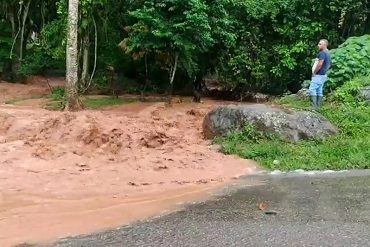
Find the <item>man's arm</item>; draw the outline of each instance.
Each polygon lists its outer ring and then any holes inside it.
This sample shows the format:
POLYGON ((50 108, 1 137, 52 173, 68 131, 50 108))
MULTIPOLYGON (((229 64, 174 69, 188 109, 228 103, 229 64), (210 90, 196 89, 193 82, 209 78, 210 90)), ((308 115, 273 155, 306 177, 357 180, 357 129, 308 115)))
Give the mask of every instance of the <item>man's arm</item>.
POLYGON ((315 76, 318 72, 318 70, 319 72, 322 67, 324 62, 324 61, 325 60, 320 59, 315 69, 314 74, 315 76))
POLYGON ((318 56, 319 61, 318 62, 318 63, 316 67, 313 75, 315 75, 319 72, 323 65, 325 59, 327 59, 326 56, 326 54, 325 53, 321 51, 318 56))

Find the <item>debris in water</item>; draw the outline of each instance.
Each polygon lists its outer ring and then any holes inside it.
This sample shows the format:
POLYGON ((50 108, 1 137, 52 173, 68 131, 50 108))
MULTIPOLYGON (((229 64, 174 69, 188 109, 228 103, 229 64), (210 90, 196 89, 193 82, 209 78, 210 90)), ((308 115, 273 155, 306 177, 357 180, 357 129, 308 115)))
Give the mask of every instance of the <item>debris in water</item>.
POLYGON ((261 211, 265 211, 268 207, 267 203, 261 202, 263 203, 259 203, 258 207, 261 211))

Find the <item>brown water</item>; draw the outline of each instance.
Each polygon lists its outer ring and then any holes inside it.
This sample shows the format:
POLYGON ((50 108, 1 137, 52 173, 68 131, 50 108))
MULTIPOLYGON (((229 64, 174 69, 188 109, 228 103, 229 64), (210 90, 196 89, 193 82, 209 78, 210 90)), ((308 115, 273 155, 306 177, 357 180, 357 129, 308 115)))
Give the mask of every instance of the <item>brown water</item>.
POLYGON ((39 198, 35 196, 23 195, 16 197, 6 197, 7 205, 1 207, 0 230, 1 234, 0 240, 1 246, 9 246, 26 242, 30 244, 32 243, 49 242, 58 238, 104 230, 128 224, 138 220, 159 215, 163 215, 181 207, 184 202, 195 202, 205 200, 211 197, 213 191, 218 188, 220 184, 209 185, 187 186, 161 192, 131 196, 129 198, 111 197, 93 197, 70 200, 54 199, 50 197, 44 198, 39 198), (3 210, 7 210, 6 214, 3 210))
MULTIPOLYGON (((177 103, 171 108, 166 108, 163 103, 136 103, 95 111, 83 111, 75 113, 52 112, 44 110, 33 104, 16 106, 0 105, 0 246, 7 246, 27 242, 50 241, 57 238, 71 235, 82 234, 118 226, 173 210, 181 203, 206 199, 214 189, 229 182, 235 177, 249 173, 255 169, 255 163, 216 152, 210 146, 210 142, 202 138, 202 122, 204 115, 214 107, 226 103, 207 100, 204 104, 184 103, 177 103)), ((31 94, 27 85, 1 85, 7 89, 6 93, 0 92, 1 100, 8 100, 10 96, 23 97, 22 93, 31 94)), ((46 88, 37 88, 37 93, 42 92, 46 88)))

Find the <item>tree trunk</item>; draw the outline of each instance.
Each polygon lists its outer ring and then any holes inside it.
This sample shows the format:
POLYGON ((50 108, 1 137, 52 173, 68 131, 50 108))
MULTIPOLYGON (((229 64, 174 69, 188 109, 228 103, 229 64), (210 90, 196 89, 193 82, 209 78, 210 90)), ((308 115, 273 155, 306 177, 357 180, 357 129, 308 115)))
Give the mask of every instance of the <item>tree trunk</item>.
POLYGON ((89 33, 85 33, 82 44, 83 46, 82 50, 83 54, 82 61, 82 69, 81 78, 82 84, 84 88, 87 87, 89 78, 89 50, 90 46, 89 37, 89 33))
POLYGON ((24 39, 25 24, 27 19, 30 5, 31 1, 32 0, 29 0, 26 5, 23 13, 22 25, 21 30, 20 44, 20 48, 19 59, 20 63, 22 63, 23 57, 24 39))
POLYGON ((9 13, 9 19, 11 24, 12 32, 12 38, 14 39, 16 35, 16 28, 14 15, 13 13, 9 13))
MULTIPOLYGON (((88 71, 89 65, 88 67, 89 59, 89 46, 84 48, 83 66, 86 66, 86 71, 82 73, 83 85, 82 91, 81 92, 82 94, 86 92, 89 88, 90 87, 96 70, 97 64, 97 45, 98 40, 97 27, 96 22, 93 16, 92 15, 92 19, 94 24, 95 37, 94 42, 94 62, 93 69, 91 73, 90 77, 87 81, 87 77, 85 80, 84 76, 88 76, 88 71), (87 57, 84 56, 86 55, 87 57)), ((89 44, 89 33, 88 33, 84 35, 89 44)))
POLYGON ((170 107, 172 104, 172 100, 173 88, 173 84, 177 68, 179 54, 177 53, 176 52, 174 64, 171 70, 170 71, 170 85, 168 93, 167 103, 170 107))
POLYGON ((148 85, 149 78, 148 73, 148 60, 147 62, 148 57, 148 53, 146 51, 144 58, 145 68, 145 72, 144 85, 140 91, 141 95, 140 97, 140 101, 145 101, 145 92, 148 85))
POLYGON ((364 32, 363 34, 366 34, 370 32, 370 1, 368 1, 367 4, 366 8, 367 16, 365 21, 364 32))
MULTIPOLYGON (((18 29, 16 33, 14 31, 12 32, 16 34, 14 35, 13 33, 13 40, 10 52, 9 58, 12 59, 13 57, 13 51, 17 41, 19 34, 21 31, 21 26, 20 15, 23 9, 23 2, 21 3, 20 1, 20 4, 17 17, 18 23, 18 29)), ((14 16, 13 14, 13 18, 14 20, 14 16)), ((15 28, 15 25, 14 26, 15 28)))
POLYGON ((4 60, 3 69, 2 79, 5 80, 9 81, 13 81, 15 78, 16 77, 14 71, 14 62, 12 58, 13 51, 17 37, 16 23, 15 16, 13 12, 15 10, 11 9, 10 8, 9 19, 9 20, 11 24, 12 34, 12 38, 13 40, 11 49, 10 53, 9 58, 4 60))
POLYGON ((93 77, 94 77, 97 65, 97 56, 98 40, 97 25, 94 16, 92 16, 92 18, 94 25, 94 37, 95 35, 94 42, 94 61, 93 70, 90 77, 89 83, 86 89, 86 90, 90 87, 93 77))
POLYGON ((65 110, 72 111, 82 109, 81 104, 79 100, 78 93, 78 19, 79 9, 78 11, 79 4, 79 0, 69 0, 68 9, 68 34, 67 38, 66 61, 66 89, 65 93, 66 97, 66 101, 65 110))
POLYGON ((42 31, 45 25, 45 9, 46 5, 45 1, 42 1, 40 10, 41 16, 41 23, 40 31, 41 33, 41 29, 42 31))
POLYGON ((193 101, 197 103, 199 103, 201 102, 202 90, 203 74, 201 73, 197 73, 193 82, 193 92, 194 96, 193 101))

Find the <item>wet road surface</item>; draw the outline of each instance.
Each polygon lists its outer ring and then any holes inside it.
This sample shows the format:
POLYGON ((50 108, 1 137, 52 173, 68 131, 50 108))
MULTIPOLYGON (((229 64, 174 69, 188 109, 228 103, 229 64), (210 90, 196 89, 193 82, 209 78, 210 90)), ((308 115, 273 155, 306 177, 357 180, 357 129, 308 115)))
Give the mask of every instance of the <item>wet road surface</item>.
POLYGON ((370 171, 354 171, 350 172, 310 174, 311 173, 294 173, 274 175, 259 175, 241 178, 235 185, 218 193, 213 200, 188 206, 177 212, 157 218, 139 222, 135 224, 117 229, 95 234, 61 240, 51 245, 60 247, 101 246, 131 246, 135 247, 160 246, 192 246, 196 247, 211 246, 347 246, 370 246, 370 171), (265 203, 269 207, 264 211, 257 206, 261 203, 265 203))

